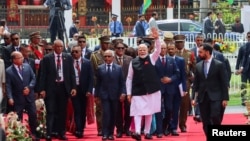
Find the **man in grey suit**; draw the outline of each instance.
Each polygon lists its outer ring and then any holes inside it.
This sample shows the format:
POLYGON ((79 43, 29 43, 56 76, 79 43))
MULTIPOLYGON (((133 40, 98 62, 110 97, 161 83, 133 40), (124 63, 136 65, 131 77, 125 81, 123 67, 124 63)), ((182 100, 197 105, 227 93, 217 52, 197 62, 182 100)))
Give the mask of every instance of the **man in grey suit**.
MULTIPOLYGON (((131 121, 130 112, 130 105, 127 100, 126 98, 124 102, 118 102, 118 108, 116 118, 116 123, 117 133, 116 137, 118 138, 122 137, 122 133, 125 132, 128 137, 130 134, 129 130, 131 121), (124 112, 124 117, 123 114, 123 110, 124 112)), ((124 54, 125 52, 125 44, 121 42, 118 42, 114 44, 115 54, 115 56, 113 62, 120 65, 122 67, 123 75, 126 79, 126 77, 128 73, 129 64, 132 59, 133 58, 124 54)), ((124 80, 125 82, 125 79, 124 80)))
POLYGON ((13 64, 6 69, 6 89, 8 100, 8 104, 14 107, 14 111, 18 114, 18 117, 21 121, 23 118, 23 109, 27 110, 29 121, 29 125, 31 129, 31 133, 35 136, 36 136, 37 119, 36 112, 35 100, 34 87, 36 82, 36 78, 34 73, 32 69, 29 64, 23 63, 24 58, 20 52, 16 51, 15 51, 11 53, 11 57, 13 64))
POLYGON ((226 107, 229 99, 228 90, 227 79, 225 78, 224 71, 224 64, 211 56, 212 54, 213 48, 208 44, 203 44, 199 49, 199 56, 202 60, 196 66, 194 85, 194 88, 198 103, 199 103, 200 108, 200 112, 202 120, 204 133, 208 138, 208 126, 211 125, 220 125, 221 123, 221 117, 222 119, 221 113, 223 112, 221 106, 226 107))
POLYGON ((114 56, 114 52, 111 50, 106 50, 104 53, 104 57, 105 63, 99 66, 98 65, 97 74, 97 81, 95 92, 95 97, 99 97, 101 100, 103 110, 102 121, 102 127, 103 135, 102 140, 114 140, 113 133, 114 133, 115 121, 115 116, 117 111, 117 107, 119 100, 123 103, 126 93, 125 86, 125 82, 123 76, 122 67, 117 64, 113 63, 114 56))

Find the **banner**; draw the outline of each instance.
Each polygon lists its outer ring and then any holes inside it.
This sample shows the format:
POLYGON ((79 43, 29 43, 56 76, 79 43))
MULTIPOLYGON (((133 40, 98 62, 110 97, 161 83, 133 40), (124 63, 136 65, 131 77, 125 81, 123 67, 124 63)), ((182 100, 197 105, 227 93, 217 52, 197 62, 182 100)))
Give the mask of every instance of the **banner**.
POLYGON ((12 21, 10 22, 15 21, 19 21, 19 16, 18 9, 17 4, 18 6, 18 0, 8 0, 7 3, 7 21, 12 21))

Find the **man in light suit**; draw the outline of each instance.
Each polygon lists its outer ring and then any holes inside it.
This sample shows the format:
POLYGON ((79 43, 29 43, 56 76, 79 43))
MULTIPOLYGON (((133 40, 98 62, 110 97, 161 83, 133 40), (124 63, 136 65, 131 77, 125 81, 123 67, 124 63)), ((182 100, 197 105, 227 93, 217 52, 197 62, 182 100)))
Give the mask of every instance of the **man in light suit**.
POLYGON ((23 62, 23 57, 21 53, 17 51, 15 51, 11 53, 11 57, 13 64, 9 67, 6 70, 6 89, 8 100, 8 104, 14 107, 14 111, 18 113, 18 117, 22 122, 23 116, 23 110, 25 109, 28 113, 29 121, 29 125, 31 129, 31 133, 36 137, 37 133, 36 131, 37 123, 35 100, 34 87, 36 82, 36 78, 34 73, 32 69, 28 64, 24 63, 23 62))
POLYGON ((117 64, 113 63, 114 57, 114 52, 111 50, 106 50, 104 53, 105 64, 98 66, 97 73, 97 82, 95 91, 96 91, 95 97, 99 97, 101 100, 103 110, 102 123, 102 127, 103 135, 102 140, 114 140, 113 133, 114 135, 115 119, 116 114, 117 110, 117 107, 119 100, 122 102, 124 101, 126 94, 125 83, 121 66, 117 64))
POLYGON ((50 53, 44 56, 41 67, 39 86, 41 91, 40 94, 45 99, 46 111, 47 109, 46 120, 47 132, 46 141, 52 141, 51 135, 53 126, 57 127, 55 128, 56 132, 58 132, 58 139, 63 140, 67 140, 65 135, 66 123, 66 112, 68 100, 70 96, 76 96, 76 83, 72 57, 66 53, 63 52, 63 41, 59 40, 54 40, 54 46, 53 44, 54 52, 50 53))
POLYGON ((74 60, 74 67, 76 78, 77 91, 77 95, 76 96, 71 98, 73 106, 74 112, 74 117, 76 128, 75 136, 78 138, 82 138, 83 137, 84 129, 86 121, 86 110, 87 96, 90 96, 92 92, 93 86, 93 72, 92 67, 90 61, 86 59, 81 57, 81 54, 82 50, 80 46, 73 46, 71 53, 74 60))
MULTIPOLYGON (((118 102, 118 107, 116 121, 117 134, 116 137, 118 138, 122 137, 122 133, 125 132, 128 137, 130 135, 130 131, 129 130, 131 122, 130 111, 130 105, 127 100, 126 98, 124 102, 118 102), (124 112, 124 117, 123 114, 123 110, 124 112)), ((117 41, 114 45, 115 52, 115 56, 113 62, 120 65, 122 67, 123 75, 126 79, 127 73, 128 75, 128 70, 129 64, 132 59, 133 58, 124 54, 125 52, 125 44, 117 41)), ((124 80, 125 82, 125 79, 124 80)))
MULTIPOLYGON (((166 44, 162 42, 161 47, 161 52, 159 57, 157 61, 156 62, 155 66, 158 76, 161 81, 161 85, 162 101, 163 102, 162 104, 164 108, 161 111, 161 112, 155 114, 156 118, 156 128, 157 136, 158 138, 162 138, 163 134, 162 124, 165 129, 166 128, 169 127, 170 121, 171 117, 172 119, 173 112, 174 98, 176 94, 175 90, 175 86, 176 82, 180 77, 180 73, 179 69, 176 64, 175 60, 171 57, 170 56, 166 56, 167 50, 166 44), (162 123, 163 119, 162 115, 164 112, 164 122, 162 123)), ((175 134, 176 133, 172 134, 175 135, 175 134)))
POLYGON ((203 125, 203 129, 205 134, 208 140, 208 126, 211 125, 220 125, 221 123, 221 113, 223 112, 221 106, 225 107, 227 106, 227 102, 229 99, 228 90, 227 79, 225 78, 224 71, 224 64, 211 56, 212 54, 213 49, 211 45, 207 44, 203 44, 199 49, 199 57, 204 61, 200 61, 196 66, 194 85, 194 88, 198 102, 200 107, 200 111, 203 125))

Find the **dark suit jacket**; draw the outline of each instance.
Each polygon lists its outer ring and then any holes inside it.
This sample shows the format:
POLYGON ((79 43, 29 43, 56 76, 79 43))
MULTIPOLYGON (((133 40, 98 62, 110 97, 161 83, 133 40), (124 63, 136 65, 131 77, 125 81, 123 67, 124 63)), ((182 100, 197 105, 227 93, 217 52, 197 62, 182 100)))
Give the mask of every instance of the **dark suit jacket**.
POLYGON ((161 81, 161 93, 163 94, 165 93, 170 94, 174 94, 176 90, 176 83, 180 78, 180 71, 175 61, 172 57, 166 56, 165 59, 165 63, 166 61, 165 67, 162 63, 160 56, 156 62, 155 66, 157 74, 158 74, 159 79, 160 79, 165 76, 171 78, 171 82, 167 84, 163 84, 161 81))
POLYGON ((242 66, 244 55, 246 48, 246 44, 245 44, 239 48, 237 59, 236 64, 236 68, 235 66, 236 70, 239 70, 240 66, 241 68, 242 66))
POLYGON ((204 61, 200 61, 196 66, 195 78, 194 85, 195 92, 198 92, 198 102, 203 102, 205 95, 206 92, 208 94, 208 98, 212 101, 225 100, 229 100, 228 89, 227 80, 224 76, 224 68, 223 63, 215 59, 212 59, 208 73, 206 79, 204 72, 204 61))
POLYGON ((142 24, 142 22, 138 21, 137 21, 135 25, 136 35, 137 37, 141 37, 146 36, 146 33, 144 28, 142 24))
POLYGON ((11 54, 11 53, 15 51, 15 50, 14 46, 10 45, 7 46, 7 47, 3 49, 3 53, 2 56, 5 64, 5 68, 7 68, 12 65, 11 54))
POLYGON ((90 49, 86 48, 85 52, 84 57, 85 58, 89 60, 90 60, 90 58, 92 51, 90 49))
MULTIPOLYGON (((122 69, 124 78, 126 78, 127 78, 128 71, 129 65, 131 61, 133 58, 129 56, 125 55, 123 55, 123 62, 122 69)), ((119 62, 116 55, 115 54, 115 59, 113 61, 114 63, 119 64, 118 62, 119 62)), ((127 81, 124 79, 125 83, 127 81)))
MULTIPOLYGON (((36 61, 32 58, 26 58, 28 59, 26 63, 30 65, 34 73, 36 73, 35 62, 36 61)), ((25 64, 25 61, 24 62, 25 64)))
POLYGON ((88 92, 92 93, 93 87, 93 71, 90 61, 84 58, 82 58, 81 69, 80 77, 79 82, 80 87, 81 85, 80 90, 81 91, 76 93, 80 94, 78 93, 82 94, 86 94, 86 92, 88 92))
POLYGON ((221 36, 220 33, 222 34, 222 38, 223 37, 226 31, 225 25, 221 22, 222 21, 217 19, 215 22, 215 26, 218 26, 218 29, 215 29, 215 33, 219 35, 220 36, 221 36))
POLYGON ((76 33, 78 33, 78 30, 74 24, 70 26, 69 33, 69 38, 73 38, 73 35, 76 33))
POLYGON ((186 93, 187 89, 187 83, 186 78, 185 65, 185 61, 183 57, 175 56, 175 61, 179 69, 180 73, 180 80, 179 78, 177 82, 176 83, 177 88, 181 82, 182 83, 183 91, 185 91, 186 93))
MULTIPOLYGON (((52 91, 55 87, 55 82, 57 74, 56 67, 55 58, 54 53, 51 53, 44 56, 41 67, 40 77, 39 84, 40 82, 39 88, 42 90, 40 91, 45 90, 46 92, 51 94, 46 94, 46 97, 49 97, 52 93, 52 91)), ((65 83, 66 92, 70 95, 71 90, 76 88, 76 82, 74 68, 73 64, 73 60, 71 56, 66 53, 62 53, 63 69, 64 85, 65 83)))
POLYGON ((119 100, 119 98, 122 93, 126 94, 125 83, 123 76, 122 70, 121 66, 118 65, 114 63, 113 64, 111 67, 111 75, 109 76, 106 69, 106 64, 103 64, 98 67, 97 74, 97 82, 95 91, 96 93, 95 97, 99 97, 104 100, 109 100, 107 99, 114 100, 119 100))
POLYGON ((250 42, 248 42, 246 43, 245 54, 244 52, 242 67, 243 65, 243 72, 242 73, 249 75, 250 69, 250 42))
POLYGON ((236 24, 232 25, 232 32, 234 32, 243 33, 244 31, 244 27, 242 23, 238 23, 240 24, 236 24))
POLYGON ((204 33, 207 39, 207 37, 213 38, 211 37, 213 37, 213 33, 214 27, 212 22, 211 19, 207 18, 204 23, 204 33))
POLYGON ((200 59, 198 54, 197 53, 198 48, 196 47, 194 47, 189 50, 194 53, 196 59, 196 63, 197 63, 202 60, 200 59))
POLYGON ((24 63, 23 62, 22 69, 22 80, 20 77, 17 70, 14 65, 12 65, 6 69, 6 87, 7 95, 8 99, 13 99, 16 105, 17 104, 25 104, 26 101, 30 102, 34 102, 35 101, 34 88, 36 82, 36 78, 34 73, 32 69, 28 64, 24 63), (24 87, 28 87, 30 90, 30 91, 29 95, 25 96, 23 94, 24 87))

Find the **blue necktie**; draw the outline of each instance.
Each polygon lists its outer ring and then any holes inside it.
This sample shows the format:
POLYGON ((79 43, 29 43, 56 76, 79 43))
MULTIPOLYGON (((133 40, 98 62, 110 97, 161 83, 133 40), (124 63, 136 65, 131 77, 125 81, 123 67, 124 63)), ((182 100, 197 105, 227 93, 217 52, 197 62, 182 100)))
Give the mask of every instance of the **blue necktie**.
POLYGON ((204 74, 207 79, 208 68, 207 64, 209 63, 206 61, 205 60, 203 66, 204 64, 204 74))
POLYGON ((116 34, 116 21, 114 21, 114 34, 116 34))

